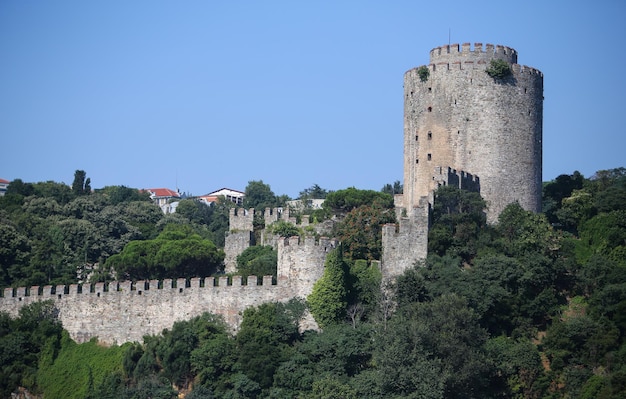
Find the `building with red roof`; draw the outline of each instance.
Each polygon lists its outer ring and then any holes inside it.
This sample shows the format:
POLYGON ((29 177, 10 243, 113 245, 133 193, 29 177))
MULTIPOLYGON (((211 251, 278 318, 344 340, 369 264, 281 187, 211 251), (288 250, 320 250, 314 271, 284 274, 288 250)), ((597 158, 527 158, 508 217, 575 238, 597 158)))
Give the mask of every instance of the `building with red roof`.
POLYGON ((222 188, 218 190, 210 193, 203 197, 215 197, 224 196, 226 199, 231 201, 238 205, 242 205, 246 193, 239 191, 227 188, 222 188))
POLYGON ((8 186, 10 183, 10 181, 0 178, 0 195, 4 195, 6 193, 8 186))
POLYGON ((172 199, 181 200, 180 192, 176 191, 166 188, 150 188, 144 190, 150 193, 150 197, 157 205, 161 207, 166 204, 172 199))

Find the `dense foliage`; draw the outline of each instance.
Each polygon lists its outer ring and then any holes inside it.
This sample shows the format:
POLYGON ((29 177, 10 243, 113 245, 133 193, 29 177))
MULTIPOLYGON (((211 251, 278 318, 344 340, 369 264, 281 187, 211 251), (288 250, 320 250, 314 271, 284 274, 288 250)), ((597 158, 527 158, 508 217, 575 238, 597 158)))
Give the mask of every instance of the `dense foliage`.
POLYGON ((191 199, 181 200, 176 213, 165 215, 150 199, 148 193, 123 186, 109 186, 93 191, 84 171, 77 170, 72 186, 53 182, 26 183, 17 178, 9 184, 6 195, 0 197, 0 288, 11 286, 53 285, 105 280, 113 278, 133 278, 171 276, 178 277, 182 274, 207 275, 218 269, 223 257, 215 247, 223 247, 225 233, 228 228, 228 215, 233 203, 222 198, 211 207, 191 199), (146 258, 137 263, 111 261, 110 265, 116 263, 118 276, 111 275, 110 267, 104 265, 112 256, 129 258, 144 250, 153 255, 153 262, 161 262, 158 267, 146 258), (173 229, 184 231, 185 237, 172 233, 173 229), (148 250, 152 243, 155 252, 148 250), (157 256, 159 247, 162 253, 157 256), (145 270, 132 270, 141 267, 145 270))
MULTIPOLYGON (((55 321, 53 306, 45 303, 24 308, 16 319, 0 313, 0 387, 4 398, 19 384, 36 393, 45 392, 46 398, 174 398, 181 392, 192 398, 620 398, 626 394, 626 231, 625 217, 626 169, 599 172, 589 180, 578 173, 560 176, 544 185, 544 214, 525 212, 518 204, 508 205, 494 225, 485 224, 484 203, 478 195, 447 188, 437 190, 427 259, 382 288, 378 266, 346 244, 328 255, 324 273, 306 302, 268 303, 245 311, 240 330, 232 336, 218 317, 208 314, 181 322, 155 336, 145 336, 144 342, 104 348, 92 341, 79 345, 69 340, 55 321), (298 324, 307 306, 324 330, 298 332, 298 324)), ((30 260, 31 237, 23 233, 10 215, 46 218, 49 213, 63 215, 51 201, 34 201, 38 197, 32 192, 15 203, 11 197, 2 200, 3 239, 13 245, 0 252, 1 260, 18 266, 30 260)), ((256 272, 255 262, 272 255, 271 248, 258 247, 243 254, 238 267, 256 272)), ((79 198, 54 184, 23 186, 19 190, 43 189, 69 204, 79 198)), ((150 242, 177 229, 142 226, 148 234, 142 242, 150 242)), ((372 198, 345 211, 344 216, 364 206, 374 208, 372 198)), ((390 209, 379 205, 377 221, 390 209)), ((20 268, 5 268, 9 280, 20 268)), ((90 199, 98 194, 81 195, 90 199)))
POLYGON ((163 279, 168 278, 174 279, 181 276, 192 277, 206 277, 220 271, 224 257, 224 252, 216 247, 210 240, 204 239, 188 225, 173 225, 168 225, 154 240, 133 241, 127 244, 119 254, 112 255, 106 262, 105 267, 113 270, 118 279, 138 281, 137 280, 163 279))
POLYGON ((16 387, 23 386, 35 392, 40 390, 38 383, 38 366, 48 353, 58 348, 63 330, 55 315, 55 310, 51 302, 39 302, 21 309, 17 318, 12 319, 6 314, 0 313, 0 397, 9 398, 16 387))
POLYGON ((243 251, 236 259, 237 265, 237 275, 245 277, 252 275, 262 278, 262 276, 270 276, 277 277, 277 251, 270 246, 262 246, 252 246, 243 251))
POLYGON ((336 191, 328 194, 323 205, 324 209, 330 210, 335 213, 346 213, 361 206, 367 205, 371 206, 376 204, 382 208, 388 209, 393 207, 393 197, 387 193, 370 190, 360 190, 352 187, 345 189, 336 191))

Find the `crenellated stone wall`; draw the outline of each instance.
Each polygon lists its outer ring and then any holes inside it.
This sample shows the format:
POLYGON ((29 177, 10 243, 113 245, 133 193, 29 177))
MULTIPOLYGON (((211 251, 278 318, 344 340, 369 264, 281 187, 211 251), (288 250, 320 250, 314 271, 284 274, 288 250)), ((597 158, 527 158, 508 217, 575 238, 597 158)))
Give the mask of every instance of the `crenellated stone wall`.
POLYGON ((488 222, 495 222, 499 214, 509 203, 517 201, 527 210, 541 211, 542 164, 543 74, 536 69, 517 64, 518 53, 510 47, 475 44, 473 50, 469 43, 437 47, 430 52, 430 64, 406 71, 404 82, 404 186, 403 207, 410 211, 438 185, 432 175, 433 168, 442 166, 464 171, 480 177, 480 191, 488 206, 488 222), (503 79, 494 79, 485 72, 493 59, 505 60, 511 68, 511 75, 503 79), (426 68, 429 76, 420 75, 420 68, 426 68))
POLYGON ((427 255, 429 222, 431 209, 431 201, 427 197, 423 197, 419 205, 414 208, 412 212, 406 212, 406 216, 402 215, 398 216, 399 224, 388 224, 382 227, 382 251, 381 270, 383 279, 389 280, 400 275, 415 265, 417 261, 425 259, 427 255))
MULTIPOLYGON (((517 64, 517 52, 510 47, 466 43, 438 47, 430 51, 427 79, 423 79, 423 67, 405 72, 404 147, 404 194, 393 196, 399 223, 384 226, 382 230, 383 253, 380 265, 384 279, 393 279, 427 256, 429 223, 434 190, 441 185, 453 185, 465 190, 479 191, 488 204, 488 221, 494 221, 505 206, 517 200, 527 210, 539 211, 541 195, 543 76, 538 70, 517 64), (506 60, 512 70, 511 76, 498 81, 485 72, 492 59, 506 60)), ((327 253, 338 245, 334 240, 292 237, 262 236, 261 243, 273 245, 278 250, 278 276, 274 284, 270 275, 258 279, 252 275, 244 282, 241 277, 128 282, 114 282, 107 284, 9 288, 0 293, 0 310, 16 316, 20 308, 36 301, 49 300, 54 302, 63 325, 77 342, 83 342, 95 337, 106 343, 140 342, 145 334, 156 334, 180 320, 186 320, 206 312, 222 315, 232 330, 236 331, 246 308, 268 302, 284 302, 296 297, 305 298, 311 293, 314 283, 322 276, 327 253)), ((225 245, 227 273, 236 271, 236 257, 254 242, 253 225, 255 210, 239 208, 230 210, 230 226, 225 245)), ((288 208, 267 208, 262 215, 267 226, 281 219, 296 224, 288 208)), ((301 323, 301 328, 316 328, 310 314, 301 323)), ((313 228, 330 231, 333 221, 329 225, 317 224, 313 228)), ((309 225, 306 219, 301 226, 309 225)))
POLYGON ((188 285, 186 280, 140 281, 133 285, 130 281, 123 282, 99 283, 95 285, 46 286, 40 290, 36 287, 32 287, 27 291, 19 287, 14 294, 11 289, 6 289, 0 301, 0 310, 16 316, 20 308, 36 301, 52 300, 58 312, 58 316, 63 326, 74 340, 80 343, 96 337, 102 342, 110 344, 132 341, 141 342, 144 335, 160 333, 164 328, 171 328, 174 322, 189 319, 209 311, 223 316, 227 324, 234 330, 238 327, 241 317, 239 313, 249 306, 255 306, 265 302, 286 300, 290 293, 281 287, 272 284, 272 277, 268 276, 263 279, 263 285, 256 285, 256 279, 249 277, 250 285, 243 285, 240 277, 234 277, 229 286, 227 277, 219 278, 191 279, 188 285))
MULTIPOLYGON (((260 242, 255 242, 253 227, 253 222, 256 210, 250 209, 237 208, 230 210, 229 221, 229 230, 225 238, 225 259, 224 261, 226 273, 236 273, 236 258, 247 248, 254 245, 268 245, 277 248, 278 236, 270 234, 263 230, 260 235, 260 242)), ((303 217, 299 222, 295 216, 291 216, 289 208, 268 208, 261 213, 266 227, 274 223, 280 221, 285 221, 302 228, 312 226, 313 230, 319 235, 323 235, 332 229, 332 224, 322 223, 310 224, 308 217, 303 217)))
MULTIPOLYGON (((157 334, 165 328, 171 328, 174 322, 188 319, 209 312, 221 315, 232 330, 236 331, 241 321, 242 313, 246 308, 268 302, 286 302, 293 298, 305 298, 311 293, 314 282, 322 275, 326 254, 336 246, 333 240, 321 239, 317 243, 313 237, 301 241, 295 236, 278 245, 278 282, 272 285, 272 276, 264 276, 258 285, 256 276, 249 276, 246 282, 240 276, 201 279, 197 278, 176 280, 99 283, 92 285, 51 286, 23 288, 6 288, 0 300, 0 310, 16 317, 20 308, 37 301, 52 300, 58 312, 59 319, 72 338, 78 342, 84 342, 94 337, 105 343, 121 343, 131 341, 141 341, 145 334, 157 334)), ((301 329, 317 328, 309 314, 301 323, 301 329)))
POLYGON ((494 222, 507 205, 516 201, 527 210, 540 211, 542 180, 541 170, 542 164, 543 74, 536 69, 517 64, 518 53, 510 47, 479 43, 436 47, 430 51, 430 64, 406 71, 404 82, 404 193, 393 197, 399 224, 384 226, 382 238, 383 250, 382 269, 385 279, 397 276, 427 256, 429 219, 435 190, 442 185, 452 185, 464 190, 479 192, 487 203, 487 221, 494 222), (492 60, 501 60, 508 63, 511 73, 508 77, 495 79, 486 72, 492 60))

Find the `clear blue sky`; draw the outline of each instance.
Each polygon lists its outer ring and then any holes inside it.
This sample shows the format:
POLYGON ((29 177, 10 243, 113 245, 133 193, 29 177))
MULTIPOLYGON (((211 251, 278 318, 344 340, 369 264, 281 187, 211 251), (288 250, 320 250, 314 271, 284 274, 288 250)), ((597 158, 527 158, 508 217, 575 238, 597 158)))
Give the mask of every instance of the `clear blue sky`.
POLYGON ((431 48, 451 43, 476 42, 508 45, 519 52, 518 62, 544 72, 544 181, 577 170, 589 177, 597 170, 626 166, 626 1, 620 0, 579 1, 370 1, 28 1, 6 0, 0 2, 0 178, 33 182, 51 180, 71 184, 75 169, 85 169, 94 189, 115 184, 138 188, 167 187, 199 195, 224 187, 243 190, 250 180, 264 180, 276 194, 294 196, 314 184, 333 190, 349 187, 378 190, 386 183, 402 180, 403 134, 403 75, 406 70, 428 63, 431 48))

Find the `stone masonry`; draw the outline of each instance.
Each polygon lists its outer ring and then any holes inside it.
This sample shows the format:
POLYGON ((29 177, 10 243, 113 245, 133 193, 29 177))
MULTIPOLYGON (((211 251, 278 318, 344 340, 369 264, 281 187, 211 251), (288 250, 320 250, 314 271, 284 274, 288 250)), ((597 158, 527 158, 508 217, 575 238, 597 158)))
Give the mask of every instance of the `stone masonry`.
POLYGON ((392 278, 426 257, 429 216, 433 201, 433 193, 440 185, 454 185, 462 189, 480 192, 487 203, 487 221, 493 223, 508 204, 517 201, 524 209, 536 212, 541 210, 542 163, 543 74, 536 69, 517 64, 517 52, 511 48, 499 45, 475 43, 472 50, 470 43, 440 46, 430 51, 430 64, 407 71, 404 78, 404 193, 394 197, 400 227, 388 226, 383 230, 383 250, 382 269, 384 278, 392 278), (486 72, 492 60, 504 60, 512 70, 510 76, 500 79, 492 78, 486 72))
MULTIPOLYGON (((394 196, 398 225, 385 225, 382 232, 383 255, 380 268, 386 280, 401 274, 427 255, 428 233, 434 190, 441 185, 453 185, 463 189, 480 192, 488 204, 488 221, 493 222, 506 205, 517 200, 526 210, 540 211, 541 201, 543 74, 538 70, 517 64, 517 52, 512 48, 499 46, 466 43, 438 47, 430 51, 430 64, 407 71, 404 80, 404 194, 394 196), (486 73, 492 59, 504 60, 511 68, 511 75, 503 79, 494 79, 486 73), (424 80, 424 70, 429 72, 424 80)), ((233 332, 239 327, 243 310, 267 302, 285 302, 293 298, 306 298, 312 291, 313 284, 322 276, 326 254, 338 244, 330 239, 262 237, 260 245, 272 245, 278 250, 278 278, 274 284, 270 275, 259 280, 253 275, 245 281, 240 277, 199 278, 157 281, 113 282, 108 284, 6 288, 0 298, 0 310, 16 316, 20 308, 36 301, 53 300, 63 326, 78 343, 97 337, 104 343, 140 342, 145 334, 157 334, 177 321, 186 320, 206 312, 222 315, 233 332)), ((255 209, 232 209, 230 215, 230 227, 225 246, 226 272, 235 272, 236 257, 254 242, 253 225, 255 209)), ((266 226, 281 219, 296 224, 288 209, 268 209, 263 214, 266 226)), ((301 322, 302 329, 317 327, 310 316, 301 322)))
POLYGON ((428 78, 422 81, 418 67, 406 72, 404 80, 404 207, 410 213, 414 207, 419 206, 420 199, 438 187, 432 172, 443 167, 466 172, 480 178, 480 192, 488 205, 487 218, 493 223, 505 206, 517 200, 524 209, 537 212, 541 209, 542 160, 543 74, 536 69, 517 64, 517 52, 509 47, 487 44, 485 48, 477 42, 472 49, 469 43, 438 47, 430 51, 430 62, 427 66, 428 78), (491 77, 485 72, 494 58, 508 62, 512 72, 510 76, 500 80, 491 77))
MULTIPOLYGON (((231 277, 207 278, 203 280, 197 278, 176 280, 99 283, 92 285, 49 286, 11 289, 6 288, 0 301, 0 310, 16 317, 21 307, 37 301, 50 300, 54 302, 60 321, 73 339, 80 343, 96 337, 102 342, 110 344, 132 341, 141 342, 144 335, 160 333, 164 328, 171 328, 174 322, 189 319, 207 312, 221 315, 234 333, 241 322, 242 313, 246 308, 268 302, 286 302, 293 298, 305 298, 311 293, 313 283, 322 276, 326 254, 337 245, 334 240, 307 238, 301 240, 297 237, 278 239, 278 282, 272 285, 272 276, 264 276, 259 286, 255 276, 249 276, 246 283, 240 276, 231 277)), ((300 324, 300 329, 317 328, 309 314, 300 324)))

